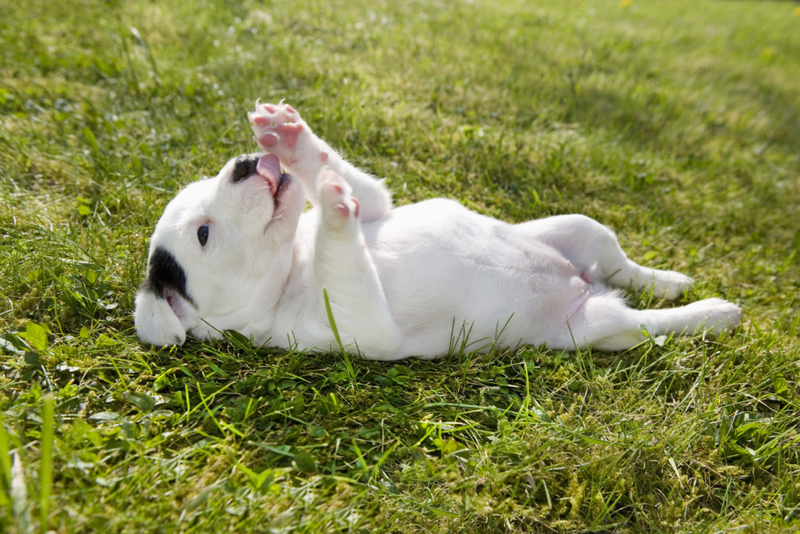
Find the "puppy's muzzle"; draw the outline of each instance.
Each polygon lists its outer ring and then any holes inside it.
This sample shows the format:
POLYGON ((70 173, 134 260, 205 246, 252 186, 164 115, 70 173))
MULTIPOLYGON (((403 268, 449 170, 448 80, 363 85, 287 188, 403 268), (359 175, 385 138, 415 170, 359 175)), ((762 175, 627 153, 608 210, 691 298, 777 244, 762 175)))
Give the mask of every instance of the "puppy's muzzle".
POLYGON ((238 183, 256 175, 262 178, 267 183, 272 195, 275 196, 279 189, 286 182, 286 175, 281 172, 279 159, 275 155, 269 154, 261 156, 243 155, 238 157, 235 161, 231 177, 232 183, 238 183))

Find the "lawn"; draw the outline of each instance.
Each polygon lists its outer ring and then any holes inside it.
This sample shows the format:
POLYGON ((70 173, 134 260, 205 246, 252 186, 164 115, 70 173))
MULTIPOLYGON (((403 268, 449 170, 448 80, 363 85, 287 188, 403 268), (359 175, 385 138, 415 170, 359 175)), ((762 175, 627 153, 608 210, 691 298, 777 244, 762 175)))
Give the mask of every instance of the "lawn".
MULTIPOLYGON (((789 2, 602 0, 332 1, 0 1, 0 532, 226 532, 780 532, 800 529, 800 301, 800 6, 789 2), (256 99, 291 102, 315 131, 361 167, 387 179, 399 205, 437 196, 450 197, 479 212, 513 222, 563 213, 584 213, 614 228, 630 257, 649 266, 685 271, 699 281, 683 301, 720 296, 743 306, 744 324, 723 338, 652 338, 625 353, 566 353, 531 347, 471 354, 479 345, 458 346, 442 361, 369 362, 325 354, 255 348, 233 331, 220 340, 161 351, 138 342, 132 327, 133 297, 143 278, 149 236, 166 203, 184 184, 216 172, 229 157, 255 149, 245 114, 256 99)), ((638 307, 670 307, 646 294, 628 294, 638 307)))

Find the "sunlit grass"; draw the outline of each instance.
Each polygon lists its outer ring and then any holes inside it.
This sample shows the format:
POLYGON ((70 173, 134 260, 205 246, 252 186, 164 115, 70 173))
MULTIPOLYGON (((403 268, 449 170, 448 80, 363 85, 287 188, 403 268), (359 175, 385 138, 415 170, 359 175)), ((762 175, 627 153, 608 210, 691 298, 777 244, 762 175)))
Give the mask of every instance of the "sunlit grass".
MULTIPOLYGON (((800 267, 800 20, 793 5, 780 2, 594 1, 476 2, 149 2, 7 3, 0 6, 0 331, 0 529, 4 532, 349 532, 786 531, 797 530, 800 498, 797 380, 800 267), (255 99, 292 102, 312 127, 353 162, 388 180, 398 205, 444 195, 486 214, 514 222, 561 213, 585 213, 614 228, 629 256, 648 265, 685 271, 699 281, 687 299, 723 296, 745 309, 744 326, 722 339, 653 339, 624 354, 567 354, 531 348, 471 355, 460 337, 448 359, 391 364, 253 347, 240 335, 170 350, 154 350, 137 342, 132 329, 133 296, 143 276, 149 235, 166 203, 180 187, 254 147, 245 114, 255 99)), ((666 306, 645 293, 629 297, 637 306, 666 306)))

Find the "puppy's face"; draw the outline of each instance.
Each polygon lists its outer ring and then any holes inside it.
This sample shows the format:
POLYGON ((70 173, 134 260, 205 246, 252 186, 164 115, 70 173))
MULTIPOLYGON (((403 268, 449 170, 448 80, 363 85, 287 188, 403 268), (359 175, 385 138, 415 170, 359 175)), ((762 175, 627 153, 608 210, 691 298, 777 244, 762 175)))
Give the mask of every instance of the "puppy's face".
POLYGON ((136 298, 135 324, 139 338, 155 345, 183 344, 187 331, 201 338, 213 337, 217 330, 240 329, 249 323, 269 321, 269 313, 280 297, 289 272, 294 237, 304 202, 302 187, 288 175, 281 174, 278 158, 273 155, 254 154, 240 156, 229 161, 216 177, 193 183, 180 192, 168 205, 157 225, 151 240, 146 279, 136 298))

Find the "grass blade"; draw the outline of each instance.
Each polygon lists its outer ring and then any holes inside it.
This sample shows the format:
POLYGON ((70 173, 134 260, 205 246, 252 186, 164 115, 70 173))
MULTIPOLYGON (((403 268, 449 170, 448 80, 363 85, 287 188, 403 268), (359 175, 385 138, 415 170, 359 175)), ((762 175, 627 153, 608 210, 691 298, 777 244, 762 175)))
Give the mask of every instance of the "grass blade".
POLYGON ((323 295, 327 314, 331 329, 343 356, 345 365, 352 385, 355 383, 355 373, 349 358, 349 354, 345 350, 340 337, 334 318, 327 293, 326 287, 323 287, 323 295))
POLYGON ((323 294, 327 315, 330 325, 332 331, 339 347, 344 354, 345 350, 341 341, 337 326, 336 325, 332 311, 326 287, 323 287, 323 294))
POLYGON ((0 410, 0 506, 8 506, 10 503, 8 495, 11 488, 11 463, 9 455, 8 438, 3 422, 2 412, 0 410))
POLYGON ((54 399, 52 393, 47 393, 43 399, 42 426, 42 433, 40 463, 40 530, 43 534, 47 532, 49 523, 48 519, 50 498, 52 487, 52 453, 54 437, 54 399))
POLYGON ((27 534, 32 532, 32 524, 29 504, 28 504, 26 483, 24 477, 24 465, 19 455, 16 451, 13 455, 13 459, 11 471, 11 490, 12 512, 17 524, 17 531, 21 534, 27 534))

